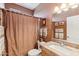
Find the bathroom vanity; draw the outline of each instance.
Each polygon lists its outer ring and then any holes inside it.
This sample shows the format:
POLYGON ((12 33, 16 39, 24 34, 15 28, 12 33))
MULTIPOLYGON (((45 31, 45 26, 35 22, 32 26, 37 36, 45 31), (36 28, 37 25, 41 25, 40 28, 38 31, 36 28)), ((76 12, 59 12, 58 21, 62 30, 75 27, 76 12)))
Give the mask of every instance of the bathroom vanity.
POLYGON ((79 49, 74 48, 69 46, 63 45, 61 45, 55 42, 51 41, 47 42, 40 42, 40 46, 42 51, 41 54, 43 56, 79 56, 79 49))

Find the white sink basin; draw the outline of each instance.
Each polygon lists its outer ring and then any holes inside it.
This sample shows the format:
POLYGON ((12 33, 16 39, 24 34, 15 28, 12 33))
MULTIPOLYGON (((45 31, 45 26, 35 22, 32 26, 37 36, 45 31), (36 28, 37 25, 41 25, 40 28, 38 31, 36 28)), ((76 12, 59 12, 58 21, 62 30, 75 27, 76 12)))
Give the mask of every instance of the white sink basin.
POLYGON ((68 50, 68 49, 60 46, 57 46, 57 45, 50 45, 49 47, 53 49, 54 49, 62 53, 64 52, 67 52, 64 54, 69 55, 70 50, 68 50), (67 53, 68 52, 68 53, 67 53))

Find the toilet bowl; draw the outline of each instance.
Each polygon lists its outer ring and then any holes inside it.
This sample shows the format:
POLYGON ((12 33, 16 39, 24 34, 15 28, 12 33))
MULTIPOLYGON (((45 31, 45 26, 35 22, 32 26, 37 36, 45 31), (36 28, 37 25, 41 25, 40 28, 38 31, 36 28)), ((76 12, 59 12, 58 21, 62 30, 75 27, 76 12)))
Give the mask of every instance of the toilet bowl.
POLYGON ((37 49, 33 49, 28 52, 28 56, 39 56, 41 52, 42 51, 37 49))

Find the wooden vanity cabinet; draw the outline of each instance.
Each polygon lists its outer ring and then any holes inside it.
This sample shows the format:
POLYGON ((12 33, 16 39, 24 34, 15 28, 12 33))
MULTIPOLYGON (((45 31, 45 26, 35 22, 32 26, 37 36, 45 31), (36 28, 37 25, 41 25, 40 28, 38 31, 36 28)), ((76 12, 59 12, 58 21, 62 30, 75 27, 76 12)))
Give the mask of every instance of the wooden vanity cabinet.
POLYGON ((58 56, 58 55, 51 51, 50 51, 47 49, 43 47, 42 49, 41 56, 58 56))

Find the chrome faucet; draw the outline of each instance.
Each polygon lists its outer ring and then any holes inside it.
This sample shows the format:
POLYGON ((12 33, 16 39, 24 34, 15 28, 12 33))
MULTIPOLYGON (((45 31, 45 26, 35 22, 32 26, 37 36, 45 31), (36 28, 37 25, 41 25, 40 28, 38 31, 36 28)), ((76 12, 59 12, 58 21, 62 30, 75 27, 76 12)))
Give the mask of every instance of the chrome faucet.
POLYGON ((59 41, 56 42, 59 43, 60 46, 64 46, 65 45, 64 42, 59 40, 59 41))
POLYGON ((64 46, 65 45, 64 42, 60 42, 60 46, 64 46))

